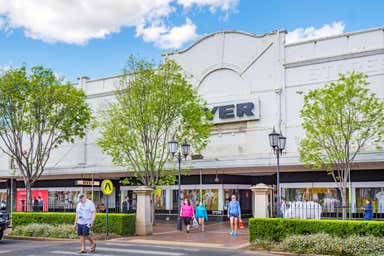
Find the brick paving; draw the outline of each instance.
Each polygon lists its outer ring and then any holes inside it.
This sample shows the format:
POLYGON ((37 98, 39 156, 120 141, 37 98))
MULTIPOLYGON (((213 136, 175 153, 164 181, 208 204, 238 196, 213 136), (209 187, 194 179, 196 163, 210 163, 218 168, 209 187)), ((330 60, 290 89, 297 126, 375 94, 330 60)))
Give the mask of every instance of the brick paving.
POLYGON ((180 231, 176 230, 176 225, 173 221, 172 223, 161 223, 154 226, 153 235, 149 236, 140 236, 119 238, 114 240, 124 240, 132 242, 155 244, 178 245, 219 248, 226 248, 230 249, 241 248, 248 245, 248 230, 246 226, 244 229, 239 229, 239 233, 237 237, 233 237, 229 234, 230 230, 228 222, 216 222, 207 224, 205 228, 205 232, 202 232, 197 229, 192 229, 190 233, 186 233, 185 231, 180 231))

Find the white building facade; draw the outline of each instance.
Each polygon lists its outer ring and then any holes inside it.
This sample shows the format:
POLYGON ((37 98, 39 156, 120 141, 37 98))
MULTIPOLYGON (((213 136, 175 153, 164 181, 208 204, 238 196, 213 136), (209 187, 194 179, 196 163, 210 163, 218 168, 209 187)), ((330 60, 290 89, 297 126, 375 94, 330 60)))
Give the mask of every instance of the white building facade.
MULTIPOLYGON (((227 201, 232 193, 237 194, 246 212, 252 209, 252 195, 248 187, 258 183, 264 183, 275 187, 274 194, 276 194, 276 160, 268 143, 268 135, 274 126, 288 138, 285 153, 281 159, 281 181, 282 195, 291 201, 307 199, 320 202, 327 211, 336 211, 340 196, 330 176, 324 172, 307 170, 298 158, 298 143, 303 134, 299 112, 303 102, 303 95, 298 93, 320 87, 337 79, 339 73, 358 71, 367 73, 370 89, 382 99, 384 96, 384 28, 376 28, 368 30, 348 33, 337 36, 291 44, 285 44, 285 31, 278 31, 262 35, 257 35, 234 31, 218 32, 204 37, 184 50, 167 54, 162 57, 176 60, 190 78, 193 85, 207 102, 214 114, 214 126, 209 144, 200 156, 195 155, 184 164, 192 167, 188 175, 182 178, 183 195, 197 201, 201 193, 209 209, 214 213, 220 214, 225 211, 227 201)), ((119 180, 130 175, 128 171, 113 165, 109 156, 103 154, 97 145, 98 131, 94 130, 88 133, 85 139, 70 145, 64 145, 55 152, 42 179, 36 186, 36 190, 47 190, 50 204, 65 204, 80 191, 87 191, 93 195, 95 201, 102 202, 103 198, 99 191, 98 182, 105 178, 113 179, 117 187, 112 205, 117 208, 124 196, 129 195, 133 206, 135 205, 132 187, 120 185, 119 180)), ((366 198, 372 198, 375 212, 384 214, 384 151, 367 146, 358 157, 352 173, 352 200, 356 214, 366 198)), ((83 76, 77 85, 85 90, 88 102, 96 112, 102 109, 108 101, 113 98, 113 92, 122 77, 117 76, 91 80, 83 76)), ((168 212, 176 209, 176 186, 167 186, 158 190, 158 209, 168 212)), ((10 174, 8 160, 3 158, 0 173, 4 181, 2 185, 3 192, 9 191, 10 174)), ((272 194, 270 203, 272 207, 275 200, 272 194)))

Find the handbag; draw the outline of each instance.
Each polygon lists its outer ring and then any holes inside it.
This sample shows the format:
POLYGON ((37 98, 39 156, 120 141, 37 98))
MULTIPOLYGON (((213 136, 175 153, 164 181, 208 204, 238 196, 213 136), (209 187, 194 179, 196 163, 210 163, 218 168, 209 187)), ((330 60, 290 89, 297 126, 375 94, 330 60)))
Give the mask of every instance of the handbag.
POLYGON ((244 228, 244 223, 241 219, 239 222, 239 228, 242 229, 244 228))
POLYGON ((192 227, 198 227, 199 225, 196 219, 197 218, 194 218, 192 223, 192 227))

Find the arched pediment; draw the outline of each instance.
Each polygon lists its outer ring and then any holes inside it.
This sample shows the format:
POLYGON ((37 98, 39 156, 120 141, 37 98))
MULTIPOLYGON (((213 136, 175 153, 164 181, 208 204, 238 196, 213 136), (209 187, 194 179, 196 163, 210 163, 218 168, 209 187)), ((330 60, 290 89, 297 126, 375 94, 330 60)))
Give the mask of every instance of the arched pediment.
POLYGON ((249 84, 246 80, 242 78, 236 70, 228 68, 218 68, 208 72, 200 82, 198 87, 199 93, 202 97, 209 101, 227 100, 236 99, 240 97, 249 95, 251 92, 251 88, 249 84))
POLYGON ((263 90, 271 87, 271 84, 275 81, 271 75, 273 68, 279 61, 278 52, 281 36, 278 32, 262 35, 257 35, 236 31, 225 31, 215 33, 205 36, 187 48, 177 52, 165 55, 166 58, 174 59, 182 67, 186 74, 191 77, 191 81, 201 94, 206 96, 206 99, 216 96, 220 97, 230 93, 226 90, 232 87, 231 95, 237 95, 241 92, 248 91, 248 96, 252 91, 263 90), (212 83, 207 85, 207 80, 212 83), (208 91, 213 94, 207 95, 208 91), (213 87, 208 90, 207 87, 213 87))

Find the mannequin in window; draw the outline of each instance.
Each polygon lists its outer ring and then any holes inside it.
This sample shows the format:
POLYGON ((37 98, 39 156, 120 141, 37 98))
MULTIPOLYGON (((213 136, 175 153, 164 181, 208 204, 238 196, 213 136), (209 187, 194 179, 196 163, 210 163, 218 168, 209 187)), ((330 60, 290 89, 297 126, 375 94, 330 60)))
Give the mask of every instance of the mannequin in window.
POLYGON ((332 193, 328 190, 325 194, 325 196, 323 200, 323 207, 329 212, 335 212, 335 210, 336 204, 340 201, 335 198, 332 197, 332 193))
POLYGON ((384 213, 384 192, 382 187, 380 192, 379 190, 378 194, 377 192, 375 196, 377 198, 378 202, 378 213, 384 213))

